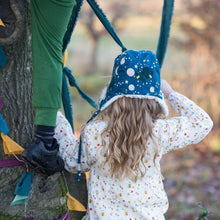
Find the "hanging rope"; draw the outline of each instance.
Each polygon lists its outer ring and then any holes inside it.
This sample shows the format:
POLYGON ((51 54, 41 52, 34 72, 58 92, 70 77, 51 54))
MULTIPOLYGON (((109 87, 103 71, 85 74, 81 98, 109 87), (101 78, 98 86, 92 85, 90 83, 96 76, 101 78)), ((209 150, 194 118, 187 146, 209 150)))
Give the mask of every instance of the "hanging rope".
POLYGON ((74 132, 73 115, 72 104, 71 97, 68 87, 67 80, 63 69, 62 86, 62 100, 64 112, 66 117, 72 128, 73 132, 74 132))
POLYGON ((73 8, 72 12, 67 28, 67 30, 64 36, 63 41, 63 51, 62 49, 63 53, 64 53, 66 49, 68 44, 69 44, 72 34, 78 19, 82 5, 84 0, 76 0, 76 4, 73 8))
POLYGON ((71 97, 68 87, 67 80, 66 78, 67 76, 70 86, 75 87, 82 98, 88 102, 89 104, 95 108, 99 107, 98 106, 92 98, 90 97, 85 93, 82 90, 78 85, 70 69, 66 67, 64 67, 63 72, 63 81, 62 94, 62 98, 65 115, 71 126, 74 133, 73 115, 71 97))
POLYGON ((118 45, 122 48, 122 52, 126 51, 127 50, 126 48, 122 43, 115 31, 113 27, 106 16, 103 11, 99 6, 95 0, 87 0, 87 1, 93 10, 94 12, 97 16, 105 28, 113 38, 118 45))
MULTIPOLYGON (((63 70, 62 94, 62 99, 65 115, 71 126, 74 133, 73 117, 73 113, 70 94, 67 82, 65 75, 69 78, 69 81, 70 85, 76 87, 80 95, 94 107, 97 108, 97 104, 87 95, 83 92, 77 84, 70 70, 66 67, 63 70)), ((114 29, 104 13, 95 0, 87 0, 89 4, 92 8, 95 13, 106 29, 117 43, 122 49, 122 51, 125 51, 126 49, 117 35, 114 29)), ((76 0, 76 4, 73 9, 72 12, 68 25, 67 30, 64 36, 63 41, 63 53, 64 53, 70 40, 80 12, 83 2, 83 0, 76 0)))
MULTIPOLYGON (((157 56, 160 67, 161 68, 163 63, 163 59, 164 59, 168 43, 169 40, 170 28, 173 12, 174 0, 164 0, 163 10, 161 24, 160 35, 157 48, 157 56)), ((81 181, 81 169, 80 165, 81 161, 81 136, 80 139, 79 145, 78 160, 78 176, 77 174, 78 181, 81 181)), ((94 1, 96 0, 87 0, 90 4, 92 8, 93 4, 98 4, 94 1)), ((99 112, 101 110, 98 110, 89 120, 87 123, 93 119, 99 112)), ((99 15, 99 12, 97 12, 96 15, 102 17, 102 15, 99 15)), ((103 25, 105 24, 102 21, 103 25)))
POLYGON ((166 51, 169 39, 170 32, 170 28, 172 19, 174 4, 174 0, 164 0, 163 10, 162 15, 161 23, 160 34, 156 53, 157 57, 160 67, 161 68, 162 66, 166 51))
POLYGON ((84 93, 80 87, 78 85, 73 75, 72 76, 72 72, 69 68, 65 67, 64 70, 65 75, 68 77, 69 83, 71 86, 76 88, 83 99, 87 101, 89 104, 95 108, 99 107, 98 106, 94 101, 93 99, 89 97, 86 93, 84 93))
MULTIPOLYGON (((174 0, 164 0, 162 15, 160 33, 157 48, 157 52, 156 52, 160 67, 161 68, 163 63, 169 39, 171 22, 173 13, 174 0)), ((76 87, 81 96, 91 104, 92 106, 97 107, 96 103, 88 96, 83 92, 77 84, 70 70, 66 66, 63 70, 63 83, 62 96, 65 114, 72 127, 74 132, 73 121, 71 99, 65 75, 69 78, 69 81, 72 86, 76 87)), ((91 7, 103 25, 118 45, 122 48, 122 52, 127 50, 125 46, 122 43, 111 24, 104 13, 95 0, 86 0, 91 7)), ((66 49, 67 45, 70 41, 71 36, 77 21, 81 7, 83 3, 83 0, 76 0, 77 4, 73 9, 71 17, 69 22, 68 27, 63 40, 63 54, 66 49)), ((80 182, 81 176, 80 170, 81 156, 81 139, 80 139, 78 159, 78 179, 80 182)), ((95 115, 91 118, 95 117, 96 113, 95 115)))

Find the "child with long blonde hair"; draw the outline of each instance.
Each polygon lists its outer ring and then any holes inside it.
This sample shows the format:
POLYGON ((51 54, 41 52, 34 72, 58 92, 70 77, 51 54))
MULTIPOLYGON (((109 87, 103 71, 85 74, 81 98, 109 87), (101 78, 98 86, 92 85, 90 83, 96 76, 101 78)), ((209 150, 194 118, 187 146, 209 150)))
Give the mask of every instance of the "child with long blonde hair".
POLYGON ((90 170, 90 175, 88 185, 88 204, 86 218, 88 220, 104 219, 155 220, 164 220, 164 214, 168 208, 168 201, 167 196, 164 190, 160 168, 160 161, 163 155, 169 152, 189 145, 198 143, 208 134, 214 124, 207 113, 186 97, 174 91, 166 81, 160 79, 160 69, 156 56, 150 51, 140 51, 128 50, 118 56, 115 61, 111 80, 101 95, 99 108, 83 129, 80 140, 75 137, 68 122, 63 115, 59 112, 57 118, 57 124, 55 137, 60 145, 59 152, 64 161, 66 169, 71 172, 77 171, 78 161, 78 153, 81 161, 80 166, 81 171, 86 171, 90 170), (167 119, 168 113, 168 108, 163 98, 167 98, 169 103, 180 116, 167 119))

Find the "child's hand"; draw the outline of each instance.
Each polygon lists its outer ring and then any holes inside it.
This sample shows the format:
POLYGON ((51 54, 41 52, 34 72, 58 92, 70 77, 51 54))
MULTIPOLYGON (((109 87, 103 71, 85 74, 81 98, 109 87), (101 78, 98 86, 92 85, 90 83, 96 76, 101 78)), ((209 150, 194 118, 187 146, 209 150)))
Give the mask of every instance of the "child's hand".
POLYGON ((171 87, 166 80, 162 79, 161 82, 161 90, 163 93, 165 98, 168 98, 169 94, 173 92, 174 91, 171 87))

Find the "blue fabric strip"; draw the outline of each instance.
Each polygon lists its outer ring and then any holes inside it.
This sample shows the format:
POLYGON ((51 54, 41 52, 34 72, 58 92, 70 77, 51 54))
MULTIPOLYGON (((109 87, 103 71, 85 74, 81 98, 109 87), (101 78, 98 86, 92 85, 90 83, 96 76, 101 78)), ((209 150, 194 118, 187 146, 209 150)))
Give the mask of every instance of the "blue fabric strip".
POLYGON ((1 44, 0 45, 0 68, 2 68, 5 64, 7 60, 7 56, 6 56, 1 44))
POLYGON ((6 123, 3 118, 1 114, 0 115, 0 130, 4 135, 8 135, 6 134, 10 131, 9 130, 6 123))
POLYGON ((14 194, 22 196, 28 196, 29 194, 29 193, 33 179, 33 173, 31 172, 24 172, 22 175, 22 176, 18 182, 15 190, 14 194))

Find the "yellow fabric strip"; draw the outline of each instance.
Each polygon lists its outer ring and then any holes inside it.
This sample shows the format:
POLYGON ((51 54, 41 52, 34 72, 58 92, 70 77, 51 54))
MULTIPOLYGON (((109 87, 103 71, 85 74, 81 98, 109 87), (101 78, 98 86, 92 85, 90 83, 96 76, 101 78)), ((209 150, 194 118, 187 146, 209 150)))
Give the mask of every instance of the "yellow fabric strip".
POLYGON ((68 53, 66 49, 63 56, 63 63, 65 67, 65 65, 68 57, 68 53))
POLYGON ((79 211, 86 212, 86 210, 84 206, 77 200, 74 198, 67 192, 66 197, 67 195, 67 205, 69 210, 79 211))
POLYGON ((0 26, 6 27, 5 26, 2 20, 0 18, 0 26))
POLYGON ((87 184, 88 184, 89 176, 90 175, 90 171, 86 172, 85 172, 87 184))
POLYGON ((3 140, 3 146, 5 155, 6 154, 22 154, 22 153, 24 150, 24 148, 23 148, 15 142, 9 137, 8 136, 3 134, 2 132, 1 135, 1 136, 3 140))

